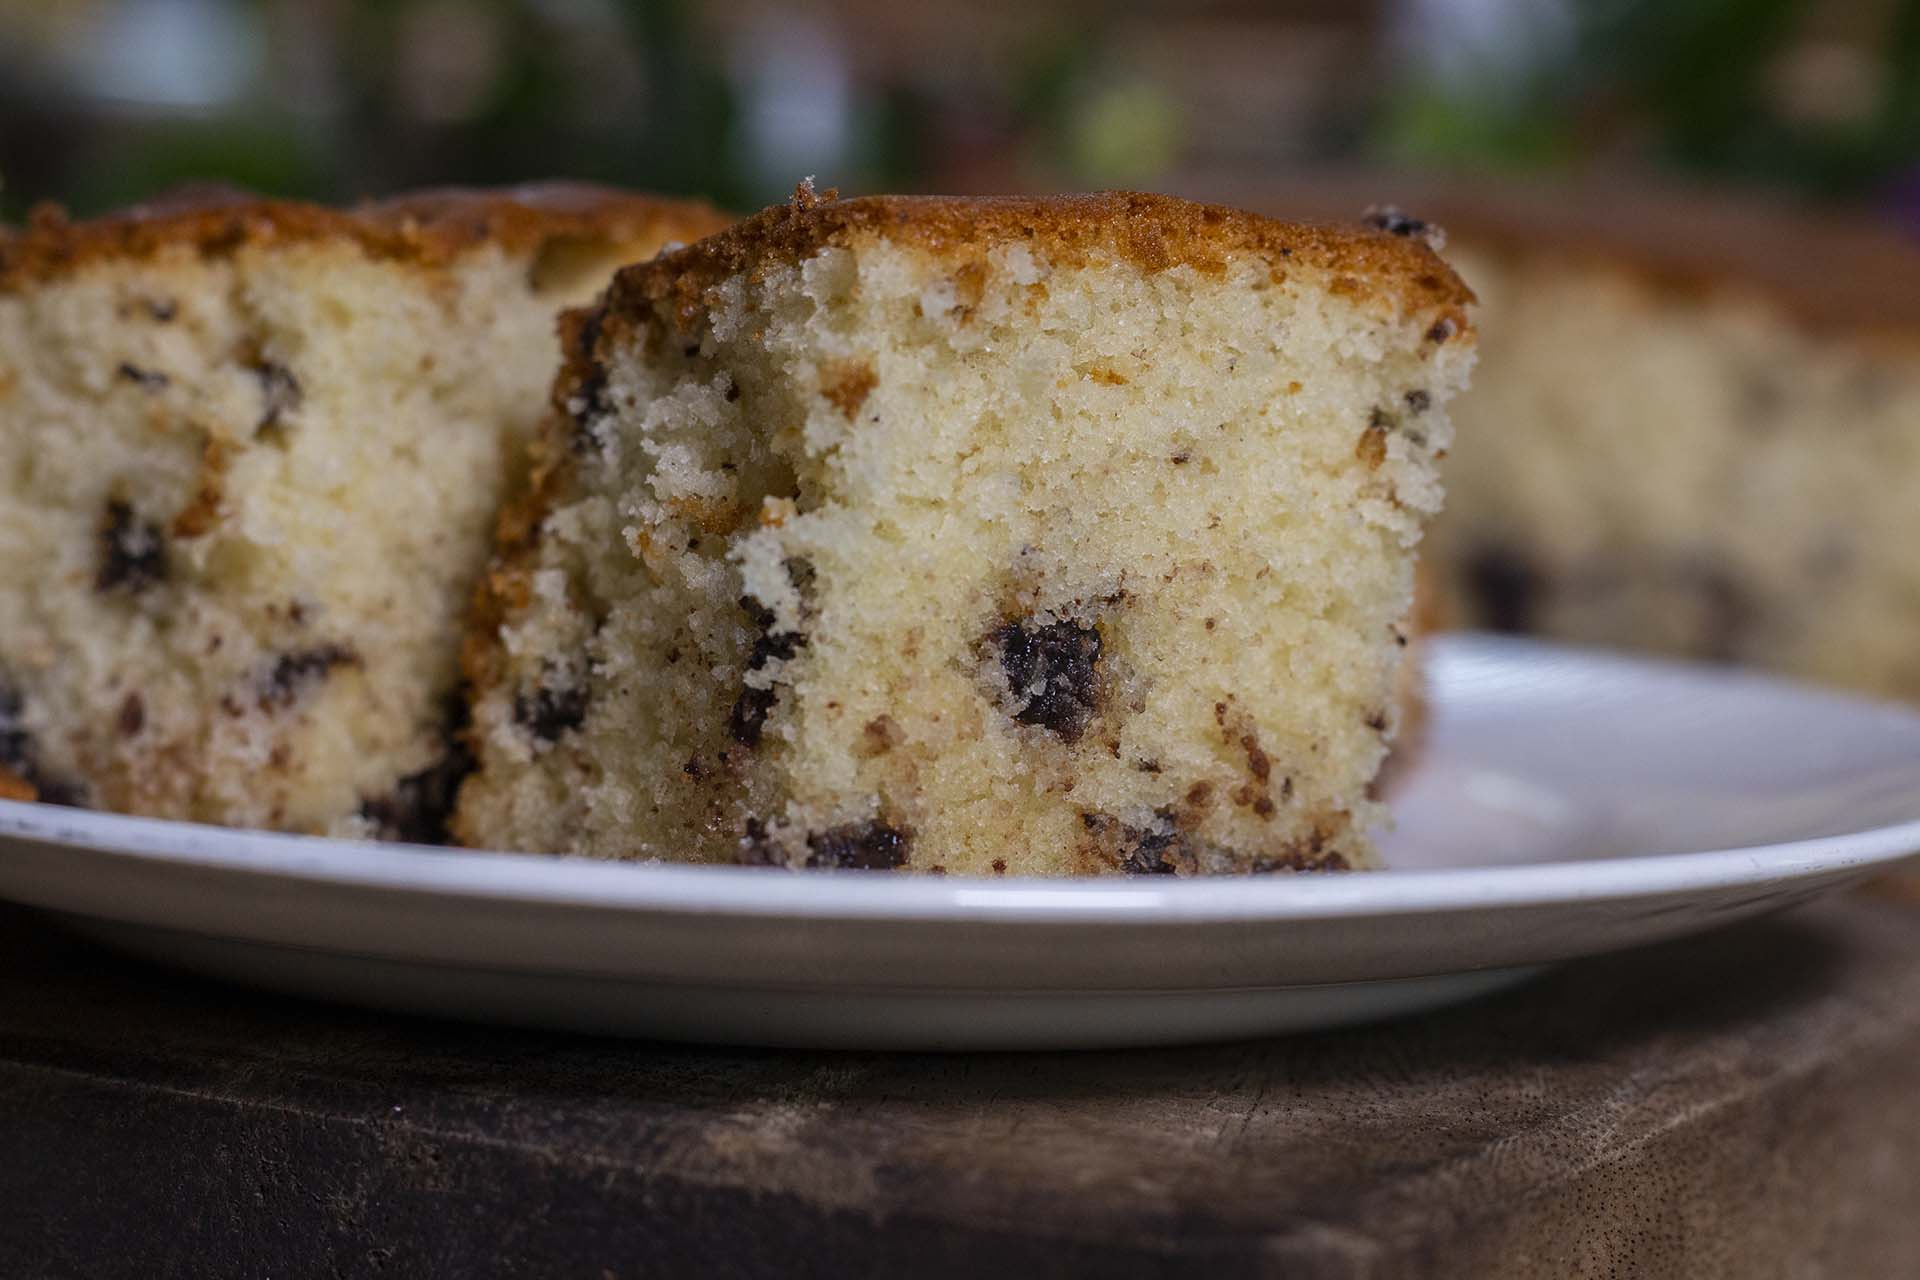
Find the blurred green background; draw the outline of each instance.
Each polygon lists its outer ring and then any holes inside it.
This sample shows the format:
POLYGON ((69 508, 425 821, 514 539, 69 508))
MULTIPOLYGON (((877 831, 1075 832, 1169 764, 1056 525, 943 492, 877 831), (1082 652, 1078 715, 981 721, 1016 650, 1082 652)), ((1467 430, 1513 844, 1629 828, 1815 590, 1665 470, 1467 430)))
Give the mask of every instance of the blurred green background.
POLYGON ((1208 185, 1339 167, 1385 166, 1579 176, 1674 175, 1878 208, 1920 227, 1920 0, 1482 0, 1125 2, 844 0, 817 4, 731 0, 0 0, 0 216, 16 220, 34 200, 57 199, 81 214, 136 200, 180 180, 218 178, 274 193, 340 200, 433 182, 485 183, 564 175, 708 196, 740 208, 780 198, 803 173, 851 190, 958 190, 1208 185))

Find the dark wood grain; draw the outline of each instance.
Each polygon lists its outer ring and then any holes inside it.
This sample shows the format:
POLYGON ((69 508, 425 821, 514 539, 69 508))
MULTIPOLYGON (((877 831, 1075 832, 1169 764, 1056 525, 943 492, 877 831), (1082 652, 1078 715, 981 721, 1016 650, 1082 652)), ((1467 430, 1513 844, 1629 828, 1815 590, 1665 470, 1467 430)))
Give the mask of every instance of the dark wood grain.
POLYGON ((1583 963, 1479 1006, 1378 1028, 1246 1044, 1153 1052, 950 1056, 759 1052, 641 1044, 433 1023, 253 995, 137 966, 71 940, 27 913, 0 907, 0 1276, 786 1276, 1268 1275, 1294 1277, 1920 1275, 1920 904, 1895 896, 1862 895, 1677 945, 1583 963))

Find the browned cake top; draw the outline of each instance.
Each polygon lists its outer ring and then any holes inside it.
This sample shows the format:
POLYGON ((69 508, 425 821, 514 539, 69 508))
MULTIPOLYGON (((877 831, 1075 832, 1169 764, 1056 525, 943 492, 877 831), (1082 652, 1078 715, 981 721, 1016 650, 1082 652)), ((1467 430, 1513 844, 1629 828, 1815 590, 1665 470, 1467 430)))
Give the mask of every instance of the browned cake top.
POLYGON ((524 250, 559 236, 621 241, 648 238, 693 240, 727 225, 729 218, 705 203, 661 198, 583 184, 547 183, 508 188, 426 190, 342 210, 302 202, 268 199, 226 186, 186 187, 147 203, 96 219, 71 222, 57 206, 37 206, 23 229, 0 229, 0 291, 17 290, 101 260, 139 260, 171 247, 186 246, 206 258, 230 254, 241 246, 338 240, 352 242, 373 256, 426 265, 440 265, 468 250, 487 244, 524 250))
POLYGON ((1384 200, 1442 224, 1464 246, 1547 263, 1588 264, 1610 268, 1674 296, 1733 292, 1766 297, 1818 329, 1920 334, 1920 242, 1891 225, 1860 215, 1795 206, 1776 198, 1739 196, 1725 191, 1591 180, 1568 182, 1451 178, 1378 171, 1308 174, 1262 188, 1236 182, 1207 185, 1207 191, 1259 208, 1302 210, 1313 216, 1349 214, 1384 200))
POLYGON ((800 261, 826 248, 877 237, 965 262, 1000 244, 1025 243, 1058 265, 1094 260, 1126 260, 1150 272, 1182 264, 1217 274, 1235 257, 1250 256, 1267 261, 1277 274, 1296 264, 1335 273, 1347 293, 1393 297, 1414 310, 1463 307, 1474 298, 1448 266, 1420 239, 1370 227, 1290 223, 1239 210, 1154 194, 1115 192, 1045 197, 815 197, 804 186, 791 203, 764 210, 716 236, 620 273, 608 307, 616 314, 671 298, 683 319, 697 314, 711 285, 764 264, 800 261))

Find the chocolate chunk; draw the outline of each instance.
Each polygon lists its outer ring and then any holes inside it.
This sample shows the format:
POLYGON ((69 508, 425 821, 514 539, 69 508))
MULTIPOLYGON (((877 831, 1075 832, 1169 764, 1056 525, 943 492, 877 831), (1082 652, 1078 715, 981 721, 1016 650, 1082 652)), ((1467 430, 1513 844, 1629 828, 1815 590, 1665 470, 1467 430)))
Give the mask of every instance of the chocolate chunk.
POLYGON ((308 688, 323 682, 336 667, 361 665, 362 659, 349 645, 328 644, 284 654, 277 658, 261 683, 259 702, 263 710, 282 709, 292 705, 308 688))
POLYGON ((34 789, 34 799, 40 803, 79 808, 84 802, 83 788, 73 782, 52 777, 45 772, 38 761, 35 743, 23 724, 24 700, 10 685, 0 682, 0 769, 11 773, 34 789))
POLYGON ((262 412, 255 425, 255 435, 272 430, 280 425, 283 414, 296 408, 302 403, 304 395, 302 386, 287 367, 271 360, 262 359, 252 364, 250 370, 259 382, 262 396, 262 412))
POLYGON ((573 445, 576 452, 598 452, 605 449, 605 441, 600 432, 600 421, 612 410, 607 390, 607 376, 603 368, 597 365, 576 387, 568 403, 575 426, 573 445))
POLYGON ((418 844, 443 845, 450 842, 449 823, 463 780, 477 768, 477 761, 464 740, 468 720, 465 697, 449 697, 444 718, 446 750, 438 761, 419 771, 401 778, 387 796, 363 801, 361 815, 375 825, 379 839, 418 844))
POLYGON ((132 382, 147 392, 155 392, 165 389, 170 383, 170 378, 165 373, 143 369, 130 363, 123 362, 116 368, 116 375, 122 380, 132 382))
POLYGON ((95 580, 95 589, 102 592, 123 589, 136 594, 162 582, 166 576, 165 544, 163 531, 157 523, 139 519, 130 504, 116 498, 108 503, 100 535, 101 561, 95 580))
MULTIPOLYGON (((775 631, 776 615, 751 597, 743 596, 738 602, 759 632, 748 656, 747 671, 760 671, 773 662, 790 660, 805 643, 805 637, 796 631, 775 631)), ((728 733, 733 740, 747 747, 757 746, 767 717, 778 699, 774 687, 743 686, 729 714, 728 733)), ((796 565, 805 567, 807 584, 811 585, 811 566, 804 561, 789 561, 789 576, 796 576, 796 565)))
POLYGON ((771 839, 764 823, 757 818, 747 818, 737 860, 741 865, 756 866, 779 866, 783 861, 778 844, 771 839))
POLYGON ((1081 814, 1082 825, 1088 833, 1096 856, 1117 871, 1131 875, 1178 874, 1182 862, 1193 863, 1192 852, 1174 825, 1170 811, 1157 812, 1152 828, 1139 828, 1105 813, 1085 812, 1081 814))
POLYGON ((33 745, 31 737, 21 722, 24 706, 23 699, 17 691, 5 685, 0 685, 0 767, 24 774, 31 758, 33 745))
POLYGON ((575 685, 558 688, 543 683, 530 694, 516 694, 513 711, 514 720, 538 740, 548 743, 556 742, 564 733, 577 728, 583 723, 588 705, 588 694, 584 687, 575 685))
POLYGON ((1170 829, 1158 829, 1137 833, 1137 840, 1120 864, 1120 871, 1130 875, 1163 874, 1167 875, 1176 874, 1177 866, 1166 857, 1177 841, 1177 835, 1170 829))
POLYGON ((1273 874, 1289 872, 1346 871, 1351 869, 1351 865, 1341 853, 1324 850, 1322 838, 1316 836, 1303 844, 1300 852, 1291 852, 1277 856, 1261 856, 1253 858, 1248 869, 1251 874, 1273 874))
POLYGON ((1533 629, 1544 586, 1540 574, 1527 559, 1505 548, 1486 545, 1471 555, 1466 567, 1469 588, 1477 604, 1482 625, 1499 632, 1525 632, 1533 629))
POLYGON ((811 868, 874 870, 894 870, 906 864, 911 840, 909 833, 878 821, 869 821, 809 835, 807 841, 809 853, 805 864, 811 868))
POLYGON ((588 371, 573 388, 566 405, 575 427, 572 443, 576 453, 601 452, 606 444, 600 433, 600 421, 612 410, 606 370, 596 356, 604 315, 597 309, 587 315, 576 336, 576 351, 586 363, 588 371))
POLYGON ((760 741, 766 719, 777 700, 774 689, 748 686, 742 689, 729 713, 728 732, 732 740, 749 748, 756 747, 760 741))
POLYGON ((1033 627, 1017 622, 1006 623, 992 634, 1009 687, 1018 705, 1013 717, 1021 723, 1043 727, 1068 743, 1080 739, 1097 711, 1098 670, 1103 645, 1098 629, 1067 620, 1033 627))
POLYGON ((1402 237, 1424 237, 1430 231, 1430 225, 1424 220, 1408 215, 1393 205, 1380 205, 1368 209, 1361 219, 1365 225, 1402 237))

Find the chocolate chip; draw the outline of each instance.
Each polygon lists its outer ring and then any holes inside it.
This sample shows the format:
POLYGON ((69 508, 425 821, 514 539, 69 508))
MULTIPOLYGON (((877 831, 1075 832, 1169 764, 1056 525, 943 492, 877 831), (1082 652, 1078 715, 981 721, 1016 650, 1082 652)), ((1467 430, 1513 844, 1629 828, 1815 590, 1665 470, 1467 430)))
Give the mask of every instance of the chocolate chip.
POLYGON ((165 389, 170 383, 170 378, 165 373, 143 369, 130 363, 123 362, 117 366, 116 375, 122 380, 132 382, 147 392, 155 392, 165 389))
POLYGON ((477 761, 463 739, 467 723, 466 698, 457 696, 448 699, 443 731, 447 747, 439 760, 423 769, 400 779, 387 796, 365 801, 361 807, 361 816, 372 822, 380 839, 418 844, 443 845, 450 842, 448 826, 462 782, 477 768, 477 761))
POLYGON ((748 686, 742 689, 729 713, 728 732, 733 741, 750 748, 757 746, 761 738, 765 722, 777 700, 777 696, 772 688, 760 688, 748 686))
POLYGON ((32 746, 30 736, 20 721, 24 708, 23 699, 17 691, 8 686, 0 685, 0 766, 15 769, 28 758, 32 746))
POLYGON ((309 688, 325 680, 336 667, 361 665, 362 659, 349 645, 329 644, 288 653, 278 657, 261 682, 259 704, 265 710, 282 709, 292 705, 309 688))
POLYGON ((607 377, 604 369, 596 365, 578 385, 569 401, 575 427, 573 446, 577 453, 604 451, 605 443, 599 424, 612 408, 607 392, 607 377))
POLYGON ((556 742, 564 733, 578 728, 584 721, 588 703, 588 694, 583 686, 573 685, 557 688, 543 683, 531 693, 520 693, 514 698, 513 719, 539 741, 550 743, 556 742))
POLYGON ((0 768, 12 773, 34 789, 36 800, 41 803, 71 807, 82 806, 84 799, 81 787, 72 782, 51 777, 41 768, 32 736, 23 725, 24 701, 16 689, 0 682, 0 768))
POLYGON ((1391 205, 1382 205, 1369 208, 1361 219, 1365 225, 1402 237, 1424 237, 1431 228, 1426 221, 1409 215, 1391 205))
POLYGON ((1068 620, 1032 627, 1019 622, 1006 623, 991 634, 1010 690, 1018 705, 1013 719, 1049 730, 1064 741, 1073 742, 1082 736, 1095 714, 1098 689, 1097 670, 1103 643, 1098 629, 1068 620))
POLYGON ((249 370, 259 382, 262 396, 262 411, 254 426, 256 436, 280 426, 283 414, 295 409, 303 402, 304 394, 302 386, 287 367, 271 360, 262 359, 249 366, 249 370))
POLYGON ((576 350, 589 371, 577 382, 567 402, 567 409, 573 420, 575 430, 572 442, 576 452, 596 452, 604 449, 605 442, 601 434, 600 420, 611 411, 607 372, 596 356, 605 313, 597 309, 585 317, 576 336, 576 350))
POLYGON ((1409 410, 1416 415, 1425 413, 1430 409, 1432 401, 1431 394, 1423 389, 1415 389, 1405 392, 1404 400, 1409 410))
POLYGON ((1150 828, 1136 827, 1105 813, 1081 812, 1082 825, 1089 835, 1095 855, 1116 870, 1129 875, 1177 874, 1180 869, 1178 862, 1193 860, 1168 811, 1161 811, 1150 828))
POLYGON ((906 864, 911 841, 909 833, 876 820, 809 835, 806 865, 811 868, 874 870, 894 870, 906 864))
POLYGON ((758 819, 747 818, 737 860, 741 865, 758 866, 779 866, 783 861, 778 844, 771 839, 764 823, 758 819))
POLYGON ((1324 840, 1318 835, 1303 844, 1300 850, 1276 856, 1261 856, 1253 858, 1248 869, 1251 874, 1273 874, 1287 872, 1342 871, 1351 870, 1351 865, 1341 853, 1324 850, 1324 840))
POLYGON ((1141 832, 1132 850, 1122 861, 1120 869, 1123 873, 1133 875, 1160 874, 1176 874, 1176 865, 1167 859, 1166 854, 1175 844, 1177 837, 1171 830, 1141 832))
POLYGON ((1506 548, 1486 545, 1473 553, 1467 561, 1466 572, 1469 589, 1477 604, 1482 625, 1499 632, 1526 632, 1534 627, 1544 585, 1539 573, 1529 561, 1506 548))
MULTIPOLYGON (((759 632, 748 656, 747 671, 760 671, 773 662, 790 660, 805 643, 805 637, 796 631, 775 631, 777 616, 751 597, 743 596, 738 602, 759 632)), ((778 699, 774 688, 745 685, 729 713, 728 730, 730 738, 744 746, 753 747, 759 744, 765 721, 778 699)), ((811 566, 802 561, 789 561, 789 577, 797 576, 796 565, 805 567, 809 586, 811 566)))
POLYGON ((95 589, 102 592, 123 589, 136 594, 162 582, 166 576, 165 541, 161 527, 156 523, 139 519, 129 503, 116 499, 108 502, 100 534, 101 562, 95 578, 95 589))

